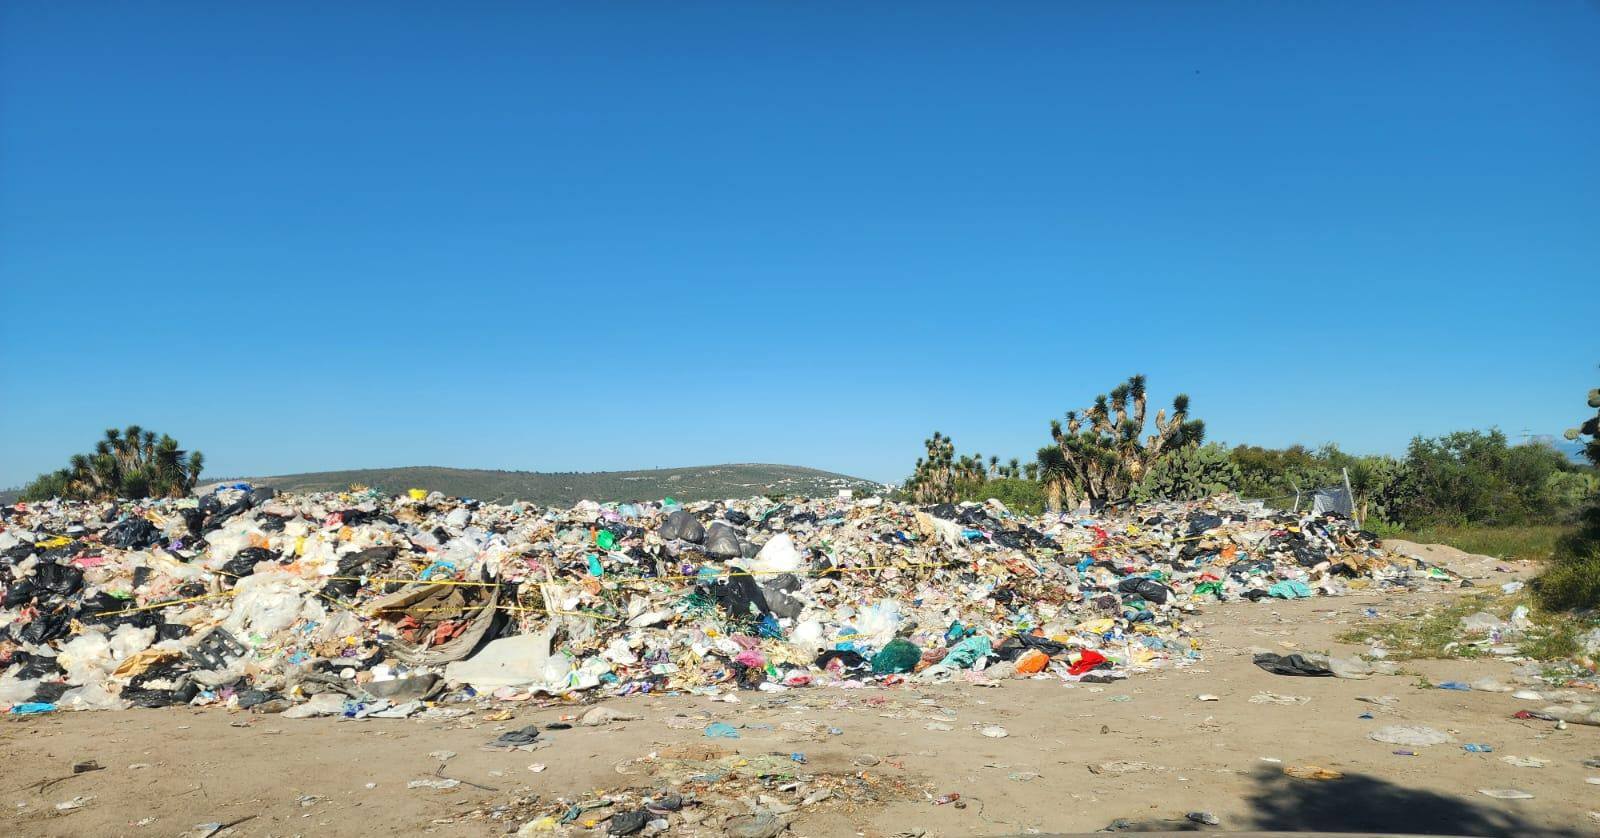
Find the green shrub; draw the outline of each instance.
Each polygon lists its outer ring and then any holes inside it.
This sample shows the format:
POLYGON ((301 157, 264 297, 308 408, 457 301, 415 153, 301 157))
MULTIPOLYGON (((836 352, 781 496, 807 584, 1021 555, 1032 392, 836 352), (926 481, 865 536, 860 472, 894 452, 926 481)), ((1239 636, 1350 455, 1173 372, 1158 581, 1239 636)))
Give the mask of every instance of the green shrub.
POLYGON ((1180 448, 1169 452, 1157 461, 1133 488, 1130 497, 1139 502, 1161 499, 1182 500, 1198 500, 1227 492, 1236 491, 1242 480, 1240 468, 1225 447, 1217 444, 1207 444, 1180 448))
POLYGON ((1042 513, 1045 508, 1045 497, 1044 488, 1040 482, 1017 478, 1001 478, 989 480, 979 485, 963 491, 961 500, 966 501, 981 502, 993 498, 1005 504, 1007 508, 1015 512, 1034 515, 1042 513))

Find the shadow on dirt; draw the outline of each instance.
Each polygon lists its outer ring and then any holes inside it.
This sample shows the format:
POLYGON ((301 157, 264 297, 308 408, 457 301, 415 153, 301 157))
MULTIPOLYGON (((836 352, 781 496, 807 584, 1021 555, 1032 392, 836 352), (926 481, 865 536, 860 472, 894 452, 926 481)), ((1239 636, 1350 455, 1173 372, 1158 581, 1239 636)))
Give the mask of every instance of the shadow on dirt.
POLYGON ((1101 831, 1115 833, 1244 833, 1255 835, 1317 834, 1477 836, 1505 836, 1555 838, 1593 834, 1576 826, 1542 827, 1512 809, 1517 806, 1536 813, 1538 800, 1502 801, 1504 808, 1465 798, 1407 788, 1364 774, 1346 774, 1340 779, 1325 781, 1295 780, 1273 770, 1261 770, 1253 777, 1256 787, 1244 800, 1251 815, 1214 825, 1173 817, 1154 819, 1117 819, 1101 831))
POLYGON ((1530 813, 1538 812, 1539 800, 1496 801, 1497 805, 1487 805, 1474 800, 1404 787, 1364 774, 1347 774, 1341 779, 1325 781, 1296 780, 1265 769, 1255 776, 1257 788, 1246 800, 1252 813, 1248 823, 1228 824, 1228 828, 1276 831, 1374 832, 1426 835, 1474 836, 1580 836, 1577 826, 1552 828, 1532 823, 1523 815, 1509 810, 1520 808, 1530 813))

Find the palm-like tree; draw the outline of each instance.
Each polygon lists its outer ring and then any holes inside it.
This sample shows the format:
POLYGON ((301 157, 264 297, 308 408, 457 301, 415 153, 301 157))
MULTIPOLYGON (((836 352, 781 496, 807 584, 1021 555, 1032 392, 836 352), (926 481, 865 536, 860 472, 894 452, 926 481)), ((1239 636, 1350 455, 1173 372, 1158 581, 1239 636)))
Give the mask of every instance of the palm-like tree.
POLYGON ((1163 409, 1154 416, 1155 432, 1143 439, 1139 438, 1145 427, 1147 400, 1144 376, 1136 375, 1099 397, 1084 412, 1068 411, 1064 421, 1051 421, 1052 444, 1038 453, 1039 471, 1053 509, 1063 502, 1072 507, 1083 497, 1097 505, 1123 499, 1151 465, 1172 449, 1201 443, 1204 435, 1203 422, 1188 419, 1188 397, 1182 394, 1175 398, 1170 420, 1163 409))
POLYGON ((204 458, 200 452, 184 452, 172 437, 131 425, 122 430, 107 429, 90 454, 73 455, 68 468, 56 473, 69 496, 88 499, 175 497, 191 492, 203 469, 204 458))

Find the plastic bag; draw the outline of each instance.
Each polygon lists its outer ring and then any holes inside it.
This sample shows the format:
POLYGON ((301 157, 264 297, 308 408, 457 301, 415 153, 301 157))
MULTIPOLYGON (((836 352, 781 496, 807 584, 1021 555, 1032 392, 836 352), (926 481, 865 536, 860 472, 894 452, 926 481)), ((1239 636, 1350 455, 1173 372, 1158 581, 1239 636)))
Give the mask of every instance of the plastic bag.
POLYGON ((899 602, 893 599, 872 605, 862 610, 854 624, 858 636, 869 645, 880 646, 893 637, 901 623, 901 608, 899 602))
POLYGON ((966 638, 952 647, 941 662, 943 666, 955 669, 963 669, 970 668, 988 656, 991 651, 991 643, 988 638, 980 635, 966 638))
POLYGON ((264 576, 252 576, 239 580, 233 600, 233 609, 223 626, 240 639, 248 636, 269 637, 290 627, 303 617, 320 620, 326 614, 316 598, 293 586, 280 574, 264 576))
POLYGON ((750 561, 750 569, 755 572, 764 573, 792 573, 802 568, 802 556, 789 533, 781 533, 765 543, 754 559, 750 561))
POLYGON ((112 655, 110 640, 101 629, 92 628, 85 630, 62 645, 56 660, 66 674, 68 683, 75 685, 105 681, 115 664, 112 655))
POLYGON ((713 523, 710 528, 705 543, 705 551, 707 555, 718 558, 735 558, 741 555, 742 548, 737 535, 731 527, 720 523, 713 523))
POLYGON ((1153 579, 1143 576, 1124 578, 1118 585, 1118 590, 1123 593, 1135 593, 1147 601, 1163 605, 1168 599, 1170 592, 1168 588, 1153 579))
POLYGON ((698 543, 705 538, 705 529, 695 517, 683 509, 678 509, 670 514, 658 530, 658 534, 665 540, 680 540, 698 543))
POLYGON ((161 533, 153 523, 143 518, 134 517, 122 521, 106 532, 103 543, 123 549, 143 549, 159 543, 161 539, 161 533))
POLYGON ((73 710, 118 710, 127 708, 129 703, 114 695, 101 684, 89 684, 66 691, 56 704, 62 709, 73 710))
POLYGON ((29 701, 36 693, 40 683, 38 679, 28 679, 18 678, 12 675, 0 676, 0 704, 19 704, 29 701))

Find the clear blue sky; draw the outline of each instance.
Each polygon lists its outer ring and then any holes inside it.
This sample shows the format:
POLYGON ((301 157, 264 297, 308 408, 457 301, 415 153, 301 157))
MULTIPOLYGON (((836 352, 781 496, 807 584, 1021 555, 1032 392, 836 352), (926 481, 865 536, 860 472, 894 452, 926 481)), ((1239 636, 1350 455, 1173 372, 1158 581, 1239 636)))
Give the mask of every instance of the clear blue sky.
POLYGON ((962 450, 1027 457, 1045 439, 1047 422, 1133 372, 1147 373, 1156 400, 1186 389, 1215 440, 1398 452, 1411 436, 1484 426, 1556 434, 1582 417, 1585 390, 1600 383, 1596 294, 1600 239, 1600 2, 932 4, 775 3, 3 3, 0 17, 0 486, 18 484, 86 449, 105 426, 138 421, 206 451, 214 476, 421 464, 575 471, 755 460, 810 465, 882 479, 903 478, 931 430, 952 434, 962 450))

